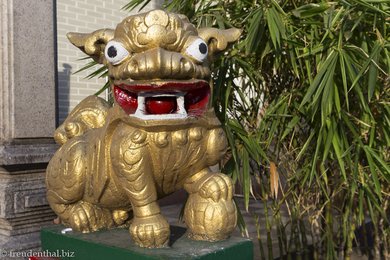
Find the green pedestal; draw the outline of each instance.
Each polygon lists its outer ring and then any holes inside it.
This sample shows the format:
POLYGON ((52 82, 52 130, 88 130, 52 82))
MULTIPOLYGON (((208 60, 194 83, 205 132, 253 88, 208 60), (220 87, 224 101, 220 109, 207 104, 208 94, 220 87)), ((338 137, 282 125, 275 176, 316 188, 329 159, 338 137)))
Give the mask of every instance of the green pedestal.
POLYGON ((162 259, 170 260, 173 259, 200 259, 205 260, 211 259, 215 260, 219 259, 228 260, 253 260, 253 245, 251 240, 238 237, 232 237, 224 241, 214 242, 195 241, 188 239, 184 233, 186 229, 179 227, 171 226, 171 244, 169 248, 149 249, 141 248, 135 245, 131 239, 127 229, 120 228, 109 230, 100 231, 93 233, 85 234, 77 232, 73 232, 62 234, 61 233, 65 226, 57 225, 42 229, 41 234, 42 249, 51 252, 62 253, 62 259, 79 259, 86 260, 91 259, 95 260, 102 259, 162 259))

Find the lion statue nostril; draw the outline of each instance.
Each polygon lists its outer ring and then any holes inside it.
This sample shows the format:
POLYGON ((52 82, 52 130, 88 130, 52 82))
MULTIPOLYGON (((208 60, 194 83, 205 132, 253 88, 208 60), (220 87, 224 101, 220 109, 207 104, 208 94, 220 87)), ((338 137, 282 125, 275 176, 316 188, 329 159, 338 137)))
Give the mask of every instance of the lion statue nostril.
POLYGON ((149 42, 150 41, 146 33, 139 33, 139 35, 137 37, 138 43, 142 45, 147 45, 149 42))
POLYGON ((163 40, 164 43, 167 44, 172 44, 177 40, 177 36, 175 32, 171 31, 169 31, 165 36, 163 40))
POLYGON ((188 60, 184 58, 183 59, 182 58, 180 62, 181 64, 181 72, 188 73, 193 73, 194 69, 194 67, 191 61, 188 60))
POLYGON ((128 68, 129 72, 137 72, 138 70, 138 62, 135 60, 133 60, 129 62, 128 68))

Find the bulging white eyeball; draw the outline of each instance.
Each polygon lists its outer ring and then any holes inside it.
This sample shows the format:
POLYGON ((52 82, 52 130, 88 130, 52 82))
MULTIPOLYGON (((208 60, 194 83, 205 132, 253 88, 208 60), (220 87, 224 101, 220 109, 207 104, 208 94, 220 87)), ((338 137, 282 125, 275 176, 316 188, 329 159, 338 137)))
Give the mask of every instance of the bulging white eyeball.
POLYGON ((129 53, 126 49, 121 43, 115 41, 111 41, 109 42, 108 42, 105 48, 105 56, 106 58, 111 64, 116 65, 122 62, 129 54, 129 53))
POLYGON ((201 39, 199 38, 195 40, 186 48, 185 53, 196 60, 200 62, 202 62, 206 60, 208 53, 208 49, 207 44, 201 39))

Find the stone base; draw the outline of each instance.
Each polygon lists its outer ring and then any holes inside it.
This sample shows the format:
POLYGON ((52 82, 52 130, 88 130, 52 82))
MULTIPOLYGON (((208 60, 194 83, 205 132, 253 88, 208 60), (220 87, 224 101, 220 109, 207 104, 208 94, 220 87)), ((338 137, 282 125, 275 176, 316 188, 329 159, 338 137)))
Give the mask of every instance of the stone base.
MULTIPOLYGON (((35 164, 11 165, 0 165, 0 249, 10 251, 24 251, 39 248, 40 244, 39 234, 42 226, 46 226, 51 225, 56 217, 55 213, 51 210, 46 199, 45 176, 45 170, 46 164, 37 163, 35 164)), ((0 151, 0 157, 2 156, 0 151)))
POLYGON ((99 259, 164 259, 168 260, 175 259, 211 259, 215 260, 219 259, 228 260, 253 260, 253 245, 251 240, 239 237, 232 237, 226 240, 217 242, 194 241, 187 238, 184 228, 171 226, 171 243, 170 247, 157 249, 147 249, 136 246, 131 239, 127 229, 119 228, 86 234, 75 232, 60 234, 65 227, 61 225, 56 225, 42 229, 41 236, 42 250, 50 252, 63 252, 63 259, 99 259), (73 257, 70 257, 73 251, 74 253, 73 257))

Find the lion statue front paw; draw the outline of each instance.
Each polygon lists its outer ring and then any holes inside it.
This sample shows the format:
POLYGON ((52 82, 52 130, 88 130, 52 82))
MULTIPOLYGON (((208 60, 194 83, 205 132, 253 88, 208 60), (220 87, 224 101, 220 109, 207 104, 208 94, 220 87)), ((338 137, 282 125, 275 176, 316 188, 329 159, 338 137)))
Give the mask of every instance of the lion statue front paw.
POLYGON ((167 246, 168 244, 170 233, 169 225, 167 221, 161 214, 151 216, 142 218, 134 218, 129 230, 132 238, 135 242, 137 244, 142 247, 152 248, 161 247, 167 246))

